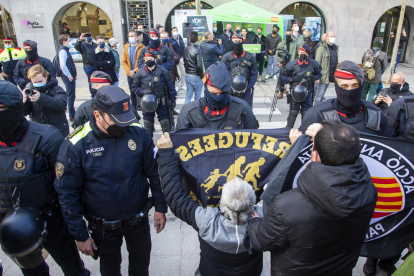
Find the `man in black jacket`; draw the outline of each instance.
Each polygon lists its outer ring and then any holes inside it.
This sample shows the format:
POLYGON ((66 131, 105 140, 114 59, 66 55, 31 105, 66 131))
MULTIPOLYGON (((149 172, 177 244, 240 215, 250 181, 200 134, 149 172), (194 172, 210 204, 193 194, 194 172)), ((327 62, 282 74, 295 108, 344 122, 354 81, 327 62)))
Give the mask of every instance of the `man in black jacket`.
POLYGON ((96 69, 93 64, 93 56, 94 56, 97 45, 93 40, 91 33, 82 33, 78 41, 75 43, 74 48, 82 55, 83 67, 88 79, 90 93, 92 98, 94 96, 91 90, 90 79, 90 78, 92 74, 96 69))
POLYGON ((352 275, 352 270, 358 260, 359 254, 374 211, 377 199, 377 190, 372 182, 370 173, 364 162, 359 156, 361 148, 361 143, 358 132, 350 126, 335 120, 325 120, 316 131, 310 163, 298 178, 296 188, 276 196, 271 207, 262 219, 255 212, 249 222, 248 231, 254 249, 261 251, 271 251, 271 275, 323 275, 348 276, 352 275))
POLYGON ((96 40, 98 44, 95 50, 95 53, 93 57, 93 63, 96 70, 99 70, 108 74, 111 78, 115 84, 118 80, 114 69, 116 64, 114 55, 113 54, 105 45, 104 37, 100 35, 98 35, 96 40))
POLYGON ((184 49, 184 65, 186 74, 185 77, 186 85, 187 89, 185 101, 185 104, 189 103, 192 99, 194 93, 194 100, 197 100, 201 98, 201 93, 203 88, 203 84, 202 80, 203 76, 203 67, 200 49, 197 44, 198 40, 198 32, 191 32, 189 36, 189 41, 191 44, 184 49))
POLYGON ((277 78, 276 73, 278 69, 278 61, 276 57, 276 51, 277 47, 282 40, 281 36, 278 34, 279 30, 279 29, 278 25, 274 24, 273 27, 272 33, 267 35, 266 40, 266 48, 267 52, 266 55, 268 58, 268 62, 266 79, 271 77, 273 74, 275 80, 277 78))
POLYGON ((230 52, 233 50, 232 39, 233 34, 232 30, 232 26, 231 24, 227 24, 226 29, 220 37, 221 41, 222 39, 223 49, 223 54, 230 52))

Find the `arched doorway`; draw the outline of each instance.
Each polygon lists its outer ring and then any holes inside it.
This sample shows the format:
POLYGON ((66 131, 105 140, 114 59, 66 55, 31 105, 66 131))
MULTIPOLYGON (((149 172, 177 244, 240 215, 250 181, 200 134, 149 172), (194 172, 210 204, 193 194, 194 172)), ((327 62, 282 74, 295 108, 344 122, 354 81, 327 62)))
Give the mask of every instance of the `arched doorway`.
MULTIPOLYGON (((169 33, 170 33, 173 26, 172 27, 172 22, 175 15, 175 10, 194 10, 196 9, 194 1, 185 1, 187 2, 183 2, 175 6, 168 15, 165 24, 164 29, 169 33)), ((206 10, 214 8, 210 5, 202 1, 201 2, 201 7, 202 13, 203 15, 203 10, 206 10)), ((179 27, 181 26, 176 26, 179 27)))
MULTIPOLYGON (((376 37, 382 37, 384 46, 382 50, 387 54, 389 62, 392 57, 392 53, 394 46, 396 42, 395 39, 400 15, 401 7, 395 7, 390 9, 382 15, 376 24, 373 33, 372 40, 373 41, 376 37)), ((403 20, 403 29, 406 32, 407 38, 410 36, 410 22, 407 16, 409 9, 407 9, 403 20)), ((405 60, 406 53, 408 49, 408 42, 403 42, 403 53, 399 62, 403 63, 405 60)), ((371 47, 372 43, 371 41, 371 47)))
MULTIPOLYGON (((1 6, 0 7, 0 35, 1 37, 8 36, 12 37, 16 43, 17 44, 13 22, 11 16, 8 11, 1 6)), ((3 42, 1 40, 0 44, 0 48, 4 48, 3 42)))

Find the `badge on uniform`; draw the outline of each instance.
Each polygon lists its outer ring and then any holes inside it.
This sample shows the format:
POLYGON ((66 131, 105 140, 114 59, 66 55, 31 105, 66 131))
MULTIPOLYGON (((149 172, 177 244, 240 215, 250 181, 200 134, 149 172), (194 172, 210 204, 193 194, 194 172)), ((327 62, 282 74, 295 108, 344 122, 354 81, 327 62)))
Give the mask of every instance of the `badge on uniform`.
POLYGON ((128 102, 125 102, 123 105, 123 111, 127 111, 129 109, 128 104, 128 102))
POLYGON ((154 77, 154 81, 158 81, 158 77, 154 77))
POLYGON ((19 172, 25 170, 26 166, 25 164, 25 160, 15 160, 14 163, 14 169, 19 172))
POLYGON ((308 70, 307 75, 308 76, 310 76, 310 72, 308 70))
POLYGON ((157 59, 161 59, 161 56, 159 55, 157 55, 157 59))
POLYGON ((19 55, 16 53, 13 55, 16 57, 19 55))
POLYGON ((59 181, 61 179, 64 173, 65 169, 64 165, 62 163, 58 162, 56 162, 55 167, 56 177, 59 181))
POLYGON ((133 151, 137 150, 136 149, 136 144, 134 140, 130 139, 128 142, 128 148, 133 151))

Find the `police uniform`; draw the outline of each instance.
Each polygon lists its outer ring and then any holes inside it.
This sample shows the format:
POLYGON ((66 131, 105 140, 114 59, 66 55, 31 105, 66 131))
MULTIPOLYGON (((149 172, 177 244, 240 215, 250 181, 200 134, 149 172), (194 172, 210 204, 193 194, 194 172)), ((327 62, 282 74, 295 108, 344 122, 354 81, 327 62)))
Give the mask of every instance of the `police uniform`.
MULTIPOLYGON (((133 82, 132 89, 139 97, 143 97, 146 94, 152 94, 156 95, 153 99, 157 101, 157 107, 155 111, 151 112, 147 112, 145 107, 146 103, 143 101, 141 105, 143 110, 142 112, 144 120, 144 127, 150 135, 151 139, 153 137, 155 112, 156 112, 162 129, 162 133, 170 131, 171 127, 170 117, 173 118, 170 112, 175 106, 176 97, 177 93, 171 76, 168 70, 161 66, 155 65, 155 68, 151 71, 146 67, 139 69, 135 76, 133 82)), ((155 58, 156 53, 149 52, 145 54, 155 58)))
POLYGON ((204 80, 206 84, 217 88, 224 92, 223 105, 219 102, 215 103, 214 98, 205 86, 205 96, 199 99, 184 105, 181 110, 177 120, 177 130, 181 129, 192 128, 228 129, 259 129, 259 124, 250 107, 244 100, 228 95, 231 90, 231 77, 229 72, 222 62, 218 61, 209 67, 206 71, 204 80))
POLYGON ((387 116, 389 125, 392 129, 392 136, 398 139, 405 140, 410 142, 414 142, 414 95, 409 96, 405 96, 398 99, 393 102, 388 109, 387 116))
MULTIPOLYGON (((308 59, 302 62, 299 58, 288 63, 287 62, 286 69, 280 75, 280 79, 283 84, 287 84, 290 83, 290 88, 293 94, 293 90, 296 85, 302 85, 306 87, 307 91, 307 96, 304 101, 300 102, 299 101, 295 101, 294 97, 290 97, 289 110, 289 114, 287 120, 287 127, 293 128, 297 117, 300 111, 303 120, 306 113, 312 106, 313 95, 314 87, 314 81, 315 81, 321 78, 321 67, 318 62, 312 59, 308 59), (292 79, 296 77, 297 79, 301 78, 301 80, 293 82, 292 79)), ((310 50, 309 46, 303 46, 299 50, 306 51, 310 56, 310 50)))
MULTIPOLYGON (((10 82, 2 81, 0 85, 0 102, 9 108, 4 111, 0 111, 0 172, 0 192, 1 196, 0 203, 0 218, 4 217, 16 204, 21 207, 31 207, 41 211, 49 216, 47 227, 48 233, 43 245, 60 267, 65 275, 90 275, 89 271, 85 269, 76 249, 73 238, 66 234, 65 226, 53 185, 55 174, 54 168, 57 154, 63 138, 57 129, 49 125, 45 125, 26 120, 23 116, 22 94, 16 86, 10 82), (7 136, 16 138, 4 140, 7 136), (9 129, 13 132, 8 133, 9 129)), ((22 260, 23 266, 22 271, 24 275, 49 275, 49 268, 44 261, 40 265, 33 268, 25 268, 22 260)), ((29 244, 26 248, 33 245, 29 244)))
POLYGON ((64 140, 57 158, 55 187, 62 207, 62 212, 70 232, 75 240, 85 242, 89 237, 89 232, 83 218, 84 214, 88 222, 88 226, 97 248, 96 254, 100 257, 100 269, 101 275, 120 275, 121 251, 122 240, 125 236, 128 251, 130 255, 129 271, 130 275, 148 275, 151 246, 148 217, 146 215, 139 220, 136 219, 148 202, 148 191, 151 190, 156 212, 167 213, 167 206, 161 189, 157 161, 154 156, 154 145, 147 133, 137 122, 136 118, 130 110, 130 97, 120 88, 107 86, 99 89, 94 99, 94 103, 97 109, 107 114, 118 127, 126 127, 124 138, 114 138, 100 131, 94 118, 76 130, 64 140))
MULTIPOLYGON (((13 78, 14 74, 14 70, 18 61, 24 58, 25 58, 26 55, 23 49, 14 46, 10 48, 5 48, 1 50, 0 51, 0 73, 3 72, 7 74, 7 78, 4 79, 8 81, 14 83, 14 79, 13 78)), ((13 41, 11 37, 6 37, 2 40, 5 41, 13 41)))

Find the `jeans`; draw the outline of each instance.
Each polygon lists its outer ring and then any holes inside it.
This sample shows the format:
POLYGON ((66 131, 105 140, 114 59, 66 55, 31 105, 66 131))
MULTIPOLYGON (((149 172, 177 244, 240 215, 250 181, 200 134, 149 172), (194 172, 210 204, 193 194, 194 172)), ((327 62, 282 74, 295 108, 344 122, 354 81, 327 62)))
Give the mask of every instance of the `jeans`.
POLYGON ((403 53, 403 49, 398 49, 397 54, 395 67, 394 69, 394 73, 397 72, 395 71, 399 63, 403 53))
POLYGON ((117 73, 116 74, 118 81, 115 83, 113 84, 118 87, 119 85, 119 72, 117 73))
POLYGON ((71 81, 68 79, 66 75, 62 74, 61 78, 64 83, 66 88, 67 100, 67 105, 69 113, 69 118, 72 119, 74 118, 75 114, 74 102, 76 97, 75 93, 76 89, 76 82, 74 77, 72 81, 71 81))
POLYGON ((126 222, 123 222, 123 226, 115 230, 104 230, 100 228, 93 229, 92 236, 97 248, 97 252, 100 262, 100 271, 102 276, 121 276, 121 261, 122 263, 121 247, 123 242, 123 238, 125 238, 127 249, 129 254, 128 275, 141 276, 148 275, 148 269, 150 261, 151 245, 151 238, 148 217, 144 217, 137 225, 130 225, 126 222))
POLYGON ((379 85, 378 83, 374 84, 364 82, 364 85, 362 97, 361 99, 364 100, 371 102, 376 94, 377 89, 379 85))
POLYGON ((177 68, 180 72, 180 77, 181 87, 185 87, 186 83, 185 74, 186 76, 185 71, 185 70, 183 58, 182 56, 180 59, 179 65, 178 63, 177 67, 179 68, 177 68))
POLYGON ((127 76, 127 79, 130 92, 131 98, 131 102, 134 107, 137 107, 138 105, 137 96, 133 90, 132 91, 133 78, 132 78, 129 76, 127 76))
POLYGON ((329 83, 325 84, 326 83, 318 83, 317 86, 317 92, 315 98, 314 104, 316 104, 322 102, 325 94, 329 86, 329 83))
POLYGON ((265 53, 263 51, 262 53, 256 54, 256 59, 258 63, 259 66, 258 67, 259 76, 261 76, 263 72, 264 62, 264 57, 265 53))
POLYGON ((275 55, 272 56, 270 55, 267 56, 268 61, 267 70, 267 75, 271 76, 275 74, 277 74, 276 73, 278 69, 277 64, 278 66, 278 62, 275 55), (273 69, 273 74, 272 71, 272 67, 273 69))
POLYGON ((91 86, 90 79, 93 72, 97 70, 95 67, 91 66, 85 66, 84 64, 83 68, 87 76, 88 80, 90 93, 92 98, 94 97, 94 95, 92 91, 91 90, 91 86))
POLYGON ((194 92, 194 96, 195 100, 197 100, 201 98, 201 93, 204 85, 200 77, 198 76, 194 76, 186 74, 185 76, 185 80, 187 88, 186 96, 185 100, 185 104, 191 102, 194 92))

